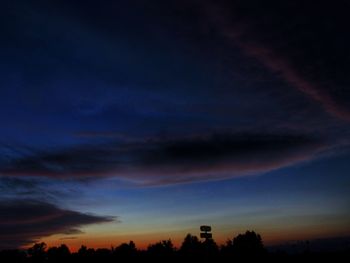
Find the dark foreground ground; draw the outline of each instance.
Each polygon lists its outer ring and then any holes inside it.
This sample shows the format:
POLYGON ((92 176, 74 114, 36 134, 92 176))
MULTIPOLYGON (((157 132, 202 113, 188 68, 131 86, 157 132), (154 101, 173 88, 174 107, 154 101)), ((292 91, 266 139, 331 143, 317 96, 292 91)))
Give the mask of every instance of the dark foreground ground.
POLYGON ((46 255, 40 256, 29 256, 24 251, 12 250, 2 251, 0 254, 0 262, 22 263, 29 262, 63 262, 67 263, 72 262, 94 262, 98 263, 111 262, 350 262, 350 251, 335 252, 329 253, 307 253, 294 255, 290 255, 282 252, 278 253, 268 253, 265 255, 256 256, 251 254, 242 256, 232 255, 223 255, 219 254, 215 255, 193 255, 189 254, 185 255, 175 251, 173 254, 165 255, 161 253, 159 254, 150 254, 146 251, 140 251, 134 254, 126 255, 116 253, 103 249, 99 249, 92 253, 88 253, 84 255, 77 253, 72 253, 68 255, 62 255, 50 256, 46 255))

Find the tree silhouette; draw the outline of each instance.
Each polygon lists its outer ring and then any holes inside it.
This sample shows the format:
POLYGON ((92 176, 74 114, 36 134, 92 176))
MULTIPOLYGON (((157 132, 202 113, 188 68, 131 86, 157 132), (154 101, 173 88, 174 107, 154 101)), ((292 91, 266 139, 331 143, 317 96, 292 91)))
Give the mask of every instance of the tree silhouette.
POLYGON ((214 239, 210 238, 208 239, 207 239, 202 243, 203 251, 205 252, 206 256, 214 257, 218 255, 219 251, 219 249, 214 239))
POLYGON ((44 262, 46 259, 46 250, 47 246, 46 243, 42 242, 40 243, 36 243, 30 248, 29 248, 27 252, 32 262, 44 262))
POLYGON ((348 246, 342 250, 336 251, 331 250, 327 251, 316 252, 311 250, 306 253, 304 251, 300 251, 291 255, 282 251, 272 252, 267 252, 264 247, 261 236, 253 231, 246 231, 244 234, 240 234, 229 240, 220 250, 213 239, 207 239, 202 242, 194 235, 187 234, 179 250, 176 250, 171 240, 165 240, 149 245, 146 251, 137 249, 134 242, 123 243, 115 248, 110 249, 104 248, 94 249, 83 246, 76 252, 71 253, 66 245, 61 245, 57 247, 50 247, 47 251, 45 243, 36 243, 25 252, 24 250, 6 250, 0 251, 0 262, 29 263, 68 263, 72 262, 77 263, 81 262, 86 263, 103 263, 126 262, 168 262, 172 263, 179 262, 223 262, 248 262, 252 260, 267 260, 271 262, 319 261, 340 262, 350 262, 350 250, 348 246))
POLYGON ((187 234, 181 246, 179 251, 180 255, 184 261, 187 260, 192 261, 197 260, 202 261, 203 256, 203 249, 202 244, 199 240, 197 236, 194 236, 190 234, 187 234))
POLYGON ((87 248, 86 246, 82 245, 78 251, 76 255, 76 256, 79 260, 77 261, 81 262, 85 262, 83 263, 89 262, 93 262, 95 258, 95 250, 92 248, 87 248))
POLYGON ((78 255, 83 257, 87 255, 88 251, 87 247, 84 245, 82 245, 78 251, 78 255))
POLYGON ((99 248, 95 250, 95 252, 94 257, 93 257, 95 261, 104 262, 110 262, 111 260, 112 251, 110 249, 104 248, 99 248))
POLYGON ((180 253, 187 256, 188 255, 194 256, 195 255, 199 255, 201 252, 202 248, 201 243, 198 238, 197 236, 191 235, 190 233, 188 234, 187 234, 180 248, 180 253))
POLYGON ((180 255, 183 259, 183 260, 187 259, 195 261, 199 261, 204 262, 212 261, 217 257, 219 253, 219 249, 217 245, 213 239, 207 239, 203 242, 199 241, 198 237, 190 234, 187 234, 181 246, 179 251, 180 255))
POLYGON ((229 247, 231 244, 233 253, 240 257, 254 257, 261 256, 265 254, 265 249, 260 235, 255 233, 254 231, 246 231, 246 233, 244 234, 240 234, 233 239, 232 243, 228 243, 229 247))
POLYGON ((56 247, 52 247, 48 249, 47 254, 47 255, 49 262, 65 262, 69 260, 70 258, 70 251, 68 247, 64 244, 60 245, 62 246, 56 247))
POLYGON ((135 243, 132 241, 128 242, 130 243, 123 243, 114 249, 114 254, 116 257, 125 259, 129 258, 133 258, 137 255, 137 251, 135 243))
POLYGON ((28 262, 27 259, 27 253, 24 252, 26 251, 22 251, 15 249, 13 250, 4 250, 0 251, 0 262, 10 262, 23 263, 28 262))
POLYGON ((164 258, 169 258, 174 255, 175 249, 171 240, 170 239, 168 240, 163 240, 154 244, 149 245, 147 251, 149 255, 164 258))

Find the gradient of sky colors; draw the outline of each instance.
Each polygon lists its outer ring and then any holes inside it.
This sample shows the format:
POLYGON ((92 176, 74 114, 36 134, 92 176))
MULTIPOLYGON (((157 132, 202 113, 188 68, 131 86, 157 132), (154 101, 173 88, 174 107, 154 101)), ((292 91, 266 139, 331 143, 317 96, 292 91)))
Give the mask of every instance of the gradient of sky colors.
POLYGON ((0 3, 1 34, 0 39, 0 248, 25 246, 40 240, 52 245, 65 243, 75 250, 83 244, 93 247, 108 247, 133 239, 138 247, 145 247, 148 243, 171 238, 177 246, 187 233, 198 234, 200 224, 211 224, 218 244, 247 229, 256 230, 267 244, 296 240, 350 235, 350 153, 349 149, 350 137, 350 45, 349 18, 350 4, 346 1, 319 1, 315 4, 308 1, 201 1, 197 0, 65 1, 4 1, 0 3))

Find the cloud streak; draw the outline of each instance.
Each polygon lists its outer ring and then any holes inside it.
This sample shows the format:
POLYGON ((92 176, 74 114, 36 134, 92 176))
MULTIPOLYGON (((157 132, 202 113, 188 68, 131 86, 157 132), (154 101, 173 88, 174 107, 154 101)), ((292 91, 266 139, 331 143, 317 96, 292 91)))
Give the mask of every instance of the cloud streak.
POLYGON ((0 202, 0 248, 10 248, 19 247, 34 242, 43 237, 55 234, 74 234, 81 233, 79 228, 85 225, 111 222, 114 221, 114 217, 108 217, 98 216, 60 208, 52 204, 40 201, 32 200, 16 200, 6 200, 0 202))
MULTIPOLYGON (((329 76, 327 83, 323 83, 321 75, 329 72, 317 72, 317 65, 315 61, 302 61, 304 65, 292 63, 290 55, 278 51, 271 42, 278 43, 286 30, 278 15, 269 15, 272 11, 284 13, 288 20, 289 29, 292 35, 297 35, 296 39, 305 44, 304 49, 318 39, 317 44, 322 47, 322 42, 326 42, 326 30, 322 37, 313 32, 309 32, 315 39, 308 42, 305 41, 295 33, 298 27, 296 25, 305 23, 306 28, 311 23, 315 23, 319 18, 311 13, 304 13, 305 10, 309 10, 307 5, 295 5, 299 11, 304 8, 297 16, 293 15, 293 8, 284 8, 290 4, 275 5, 270 9, 263 5, 260 10, 267 10, 265 21, 255 14, 251 6, 243 1, 237 1, 230 4, 226 9, 218 4, 209 3, 205 8, 205 12, 208 18, 222 35, 236 46, 242 49, 245 54, 256 59, 272 72, 277 74, 293 87, 301 92, 314 101, 321 104, 325 111, 341 120, 350 121, 350 109, 342 104, 336 96, 331 96, 335 89, 341 90, 343 95, 348 95, 342 87, 334 87, 339 86, 336 82, 345 81, 334 76, 329 76), (310 73, 306 73, 301 70, 305 65, 313 65, 315 69, 310 73), (261 34, 265 34, 272 38, 268 41, 260 40, 261 34), (271 23, 272 26, 263 26, 264 23, 271 23), (290 25, 296 26, 292 30, 290 25), (246 10, 241 8, 246 6, 246 10), (229 14, 226 10, 230 10, 229 14), (278 33, 274 32, 278 29, 278 33)), ((330 27, 343 28, 339 21, 331 21, 330 27)), ((290 54, 296 51, 291 46, 287 46, 287 50, 290 54)), ((344 69, 340 64, 335 67, 340 71, 339 76, 344 69)), ((298 52, 307 54, 307 50, 299 49, 298 52)), ((322 57, 326 62, 327 53, 322 53, 322 57)), ((329 70, 327 65, 322 68, 325 71, 329 70)), ((290 40, 294 42, 293 36, 289 36, 290 40)), ((327 52, 332 52, 332 50, 324 50, 327 52)), ((285 37, 281 40, 285 43, 285 37)))
MULTIPOLYGON (((271 50, 267 48, 261 46, 257 46, 252 43, 246 42, 240 38, 237 42, 247 54, 256 58, 261 62, 269 69, 275 73, 279 74, 282 77, 290 84, 306 95, 313 100, 321 104, 324 109, 329 113, 343 120, 350 121, 350 112, 346 109, 340 105, 328 94, 321 88, 316 84, 309 81, 305 78, 292 67, 283 57, 278 55, 271 50)), ((237 35, 233 38, 237 40, 237 35)))
POLYGON ((128 143, 122 144, 116 143, 78 146, 59 151, 33 152, 32 155, 14 159, 0 166, 0 173, 4 175, 27 176, 25 175, 44 176, 62 178, 74 178, 89 177, 96 178, 108 176, 114 176, 126 179, 149 183, 165 182, 170 183, 225 178, 265 172, 311 158, 320 151, 327 147, 327 143, 318 138, 307 135, 277 134, 249 134, 238 133, 234 134, 216 134, 188 137, 169 140, 159 140, 151 139, 141 142, 128 143))

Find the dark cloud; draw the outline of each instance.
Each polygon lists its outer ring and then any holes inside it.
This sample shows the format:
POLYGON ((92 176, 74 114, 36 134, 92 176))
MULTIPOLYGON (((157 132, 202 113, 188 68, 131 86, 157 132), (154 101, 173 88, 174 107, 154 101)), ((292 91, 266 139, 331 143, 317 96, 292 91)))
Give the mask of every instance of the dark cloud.
POLYGON ((0 201, 0 248, 13 248, 32 243, 43 237, 55 234, 75 234, 82 232, 78 229, 85 225, 110 222, 115 218, 99 216, 63 209, 51 204, 40 201, 32 200, 8 200, 6 201, 0 201))
POLYGON ((325 111, 343 120, 350 121, 350 110, 349 106, 350 96, 348 69, 350 65, 350 33, 348 25, 350 21, 348 14, 350 4, 345 1, 339 1, 335 4, 330 5, 328 1, 320 1, 316 3, 305 1, 269 1, 269 3, 258 1, 216 1, 206 1, 207 5, 202 9, 217 31, 221 33, 226 39, 230 40, 234 47, 239 47, 248 55, 254 57, 271 71, 277 74, 288 83, 316 102, 321 104, 325 111))
POLYGON ((170 140, 151 139, 141 142, 121 144, 115 143, 75 147, 60 151, 34 153, 30 156, 15 159, 0 168, 0 172, 5 175, 30 175, 69 178, 109 176, 116 176, 127 179, 149 182, 167 181, 172 182, 194 180, 219 179, 225 177, 230 177, 268 171, 288 165, 295 162, 308 159, 326 147, 326 143, 318 138, 306 135, 280 134, 248 134, 239 133, 235 134, 217 134, 189 137, 170 140))

